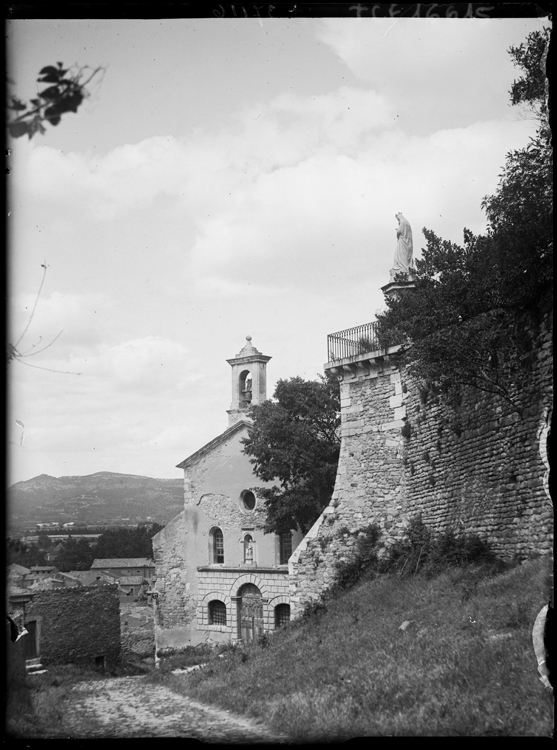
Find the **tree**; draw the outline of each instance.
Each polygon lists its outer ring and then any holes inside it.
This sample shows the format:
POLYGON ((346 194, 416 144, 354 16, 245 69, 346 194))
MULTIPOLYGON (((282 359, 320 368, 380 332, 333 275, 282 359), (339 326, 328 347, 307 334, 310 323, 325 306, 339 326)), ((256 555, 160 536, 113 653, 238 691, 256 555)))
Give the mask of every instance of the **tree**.
POLYGON ((161 525, 154 523, 150 525, 138 525, 135 529, 123 528, 110 529, 102 534, 94 548, 94 557, 103 559, 118 558, 153 558, 152 537, 162 529, 161 525))
POLYGON ((40 532, 38 539, 38 545, 39 549, 43 550, 47 550, 52 547, 52 541, 49 536, 44 532, 40 532))
POLYGON ((94 559, 94 553, 86 540, 82 539, 77 540, 71 535, 64 544, 62 549, 56 559, 56 567, 62 572, 67 572, 72 570, 76 570, 80 571, 89 570, 94 559))
POLYGON ((260 405, 254 406, 251 412, 253 423, 249 430, 249 436, 243 440, 245 454, 249 456, 256 476, 263 481, 279 483, 271 488, 253 488, 264 499, 267 512, 265 532, 283 533, 297 528, 305 534, 329 502, 334 488, 340 445, 339 431, 340 421, 339 383, 333 378, 320 376, 318 381, 310 381, 297 377, 278 381, 274 395, 275 401, 269 400, 260 405))
POLYGON ((37 97, 27 103, 11 93, 7 107, 8 111, 14 114, 8 118, 7 124, 8 132, 14 139, 26 135, 31 139, 36 132, 44 134, 46 130, 43 123, 47 122, 54 126, 60 123, 62 115, 68 112, 76 112, 89 93, 86 87, 98 73, 104 72, 104 68, 98 67, 90 73, 87 66, 79 68, 75 66, 65 69, 62 62, 58 62, 56 66, 50 65, 41 69, 37 82, 50 85, 38 92, 37 97))
POLYGON ((513 60, 514 64, 522 69, 524 74, 514 82, 509 92, 512 104, 525 107, 544 126, 548 126, 549 98, 549 87, 546 73, 549 68, 548 59, 550 47, 550 27, 545 27, 540 30, 530 33, 525 42, 517 47, 510 47, 508 51, 513 60))
MULTIPOLYGON (((30 140, 36 132, 43 134, 47 131, 42 123, 47 122, 54 126, 60 123, 62 115, 68 112, 76 112, 84 100, 90 95, 87 86, 98 74, 103 75, 105 69, 99 66, 91 72, 89 66, 79 67, 75 66, 65 69, 60 61, 54 66, 47 66, 41 69, 37 82, 50 85, 38 92, 37 98, 31 99, 28 104, 12 93, 8 97, 7 111, 12 115, 7 118, 7 127, 9 135, 15 139, 27 134, 30 140)), ((46 345, 36 349, 42 342, 42 337, 26 351, 20 352, 18 347, 32 322, 46 276, 46 262, 40 265, 44 269, 42 279, 29 320, 23 332, 15 344, 7 342, 6 351, 8 365, 14 360, 32 367, 67 374, 78 374, 46 368, 23 361, 27 357, 34 356, 50 347, 62 333, 62 330, 46 345)))
POLYGON ((28 545, 20 540, 7 539, 7 564, 16 563, 25 567, 29 568, 33 566, 42 565, 46 565, 46 557, 43 551, 40 550, 38 546, 34 544, 28 545))
POLYGON ((521 411, 517 396, 527 376, 529 355, 533 345, 519 317, 534 310, 546 312, 551 304, 549 292, 552 282, 552 207, 553 201, 552 154, 546 117, 544 69, 540 64, 550 35, 546 30, 530 34, 525 45, 509 50, 515 61, 527 74, 515 82, 511 91, 513 105, 527 103, 539 116, 540 126, 527 147, 509 153, 495 194, 484 198, 482 206, 486 213, 488 227, 486 235, 475 236, 465 228, 463 246, 440 239, 431 230, 423 229, 427 243, 422 259, 416 261, 415 289, 387 302, 387 311, 378 316, 378 334, 383 345, 404 344, 410 369, 453 402, 458 401, 459 388, 465 385, 496 394, 521 411))

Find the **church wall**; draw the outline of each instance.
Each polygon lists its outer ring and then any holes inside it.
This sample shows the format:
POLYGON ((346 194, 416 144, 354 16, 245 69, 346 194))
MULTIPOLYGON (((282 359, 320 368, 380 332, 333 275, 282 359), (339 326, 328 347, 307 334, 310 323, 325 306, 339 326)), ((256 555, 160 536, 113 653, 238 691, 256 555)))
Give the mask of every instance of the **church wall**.
POLYGON ((378 523, 387 544, 403 534, 409 519, 418 514, 437 533, 449 528, 476 534, 490 542, 495 552, 503 558, 522 557, 552 552, 553 509, 548 490, 547 430, 552 404, 552 323, 548 320, 531 331, 535 339, 530 375, 522 385, 520 396, 521 416, 500 397, 473 389, 464 390, 457 426, 453 412, 424 394, 423 385, 415 381, 393 357, 359 357, 336 370, 341 378, 342 441, 336 483, 331 502, 290 560, 290 591, 295 616, 332 584, 338 562, 350 558, 359 532, 371 523, 378 523), (403 438, 401 429, 406 424, 411 435, 403 438))
MULTIPOLYGON (((264 584, 264 617, 269 629, 274 627, 273 608, 288 598, 287 565, 280 565, 278 536, 263 532, 265 512, 262 500, 258 500, 254 510, 246 510, 241 499, 241 491, 263 484, 253 475, 250 461, 242 452, 241 438, 247 434, 247 429, 236 432, 225 441, 214 446, 185 469, 184 510, 152 539, 157 573, 158 602, 155 620, 157 651, 177 649, 207 641, 229 640, 237 635, 236 604, 232 604, 232 597, 237 595, 246 575, 254 575, 264 584), (227 610, 227 626, 209 625, 207 620, 208 602, 215 598, 226 602, 227 610), (217 527, 222 531, 224 540, 224 564, 214 562, 212 532, 217 527), (253 539, 253 563, 244 562, 244 536, 249 533, 253 539), (276 601, 276 597, 287 597, 276 601)), ((302 535, 297 532, 293 535, 293 548, 301 541, 302 535)))

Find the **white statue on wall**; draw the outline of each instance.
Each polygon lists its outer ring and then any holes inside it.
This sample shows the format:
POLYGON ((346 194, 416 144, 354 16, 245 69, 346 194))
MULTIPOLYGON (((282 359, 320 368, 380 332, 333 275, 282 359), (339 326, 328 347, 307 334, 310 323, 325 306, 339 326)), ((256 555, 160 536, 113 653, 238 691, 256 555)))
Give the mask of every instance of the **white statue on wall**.
POLYGON ((394 260, 394 266, 390 271, 391 279, 394 279, 396 274, 405 274, 408 278, 412 278, 413 266, 413 248, 412 231, 408 220, 400 212, 394 215, 398 221, 398 226, 396 230, 397 239, 397 243, 394 260))

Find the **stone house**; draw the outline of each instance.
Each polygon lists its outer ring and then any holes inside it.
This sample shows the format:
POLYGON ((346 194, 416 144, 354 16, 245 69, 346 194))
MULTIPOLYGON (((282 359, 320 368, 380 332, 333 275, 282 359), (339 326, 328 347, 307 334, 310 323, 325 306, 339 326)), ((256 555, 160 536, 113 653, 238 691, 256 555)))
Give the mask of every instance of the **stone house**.
POLYGON ((114 559, 95 559, 91 566, 91 571, 96 571, 98 573, 106 571, 118 577, 141 576, 147 579, 151 579, 155 574, 155 565, 154 561, 148 558, 116 558, 114 559))
POLYGON ((137 596, 140 593, 141 589, 146 590, 148 586, 148 582, 143 576, 121 576, 118 581, 120 592, 129 595, 137 596))
POLYGON ((272 631, 290 619, 288 559, 303 537, 298 531, 282 535, 264 534, 265 507, 257 492, 258 487, 269 486, 254 475, 251 462, 243 452, 242 438, 247 437, 250 423, 248 414, 250 407, 266 400, 266 364, 271 358, 260 353, 246 336, 247 342, 235 358, 227 360, 232 369, 232 398, 227 429, 178 465, 184 472, 184 510, 152 539, 157 574, 156 591, 152 592, 156 602, 155 621, 156 646, 159 653, 205 642, 241 641, 250 642, 262 633, 272 631))

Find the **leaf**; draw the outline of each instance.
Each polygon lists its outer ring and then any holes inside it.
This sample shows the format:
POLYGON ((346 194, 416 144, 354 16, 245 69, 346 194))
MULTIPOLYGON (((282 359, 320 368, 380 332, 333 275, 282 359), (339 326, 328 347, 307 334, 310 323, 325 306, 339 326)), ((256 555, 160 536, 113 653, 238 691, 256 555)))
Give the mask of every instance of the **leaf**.
POLYGON ((37 82, 42 83, 58 83, 59 79, 59 75, 53 75, 51 74, 37 79, 37 82))
POLYGON ((27 133, 29 129, 28 123, 24 122, 17 122, 8 124, 8 129, 11 136, 15 138, 21 137, 27 133))
POLYGON ((58 75, 58 69, 52 66, 45 66, 39 73, 39 75, 46 75, 51 74, 58 75))
POLYGON ((20 111, 24 110, 28 107, 27 106, 17 98, 13 97, 12 100, 12 104, 7 107, 9 109, 20 111))
POLYGON ((44 90, 39 93, 39 95, 42 99, 49 100, 56 98, 60 95, 60 91, 58 86, 51 86, 44 90))
POLYGON ((61 116, 58 107, 54 106, 48 107, 45 111, 45 118, 49 121, 51 125, 55 126, 58 125, 61 120, 61 116))

